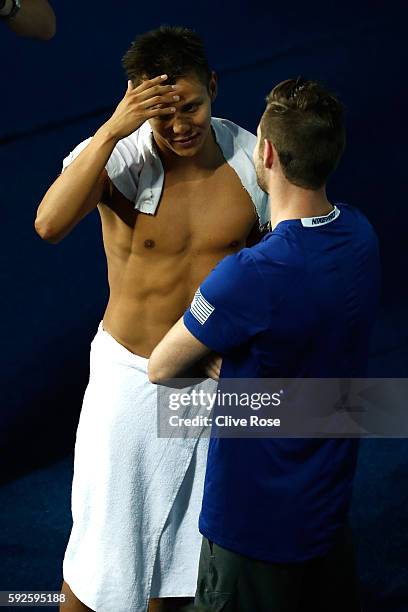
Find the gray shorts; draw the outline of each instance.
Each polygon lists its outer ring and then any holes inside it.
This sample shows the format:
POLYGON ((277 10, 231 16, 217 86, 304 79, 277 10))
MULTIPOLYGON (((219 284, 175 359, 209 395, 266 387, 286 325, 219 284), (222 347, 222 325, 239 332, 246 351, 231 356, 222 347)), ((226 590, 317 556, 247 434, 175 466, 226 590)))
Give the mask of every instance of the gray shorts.
POLYGON ((281 564, 259 561, 225 549, 203 538, 200 559, 199 572, 194 610, 208 612, 361 612, 351 536, 349 529, 345 529, 334 548, 325 556, 299 563, 281 564))

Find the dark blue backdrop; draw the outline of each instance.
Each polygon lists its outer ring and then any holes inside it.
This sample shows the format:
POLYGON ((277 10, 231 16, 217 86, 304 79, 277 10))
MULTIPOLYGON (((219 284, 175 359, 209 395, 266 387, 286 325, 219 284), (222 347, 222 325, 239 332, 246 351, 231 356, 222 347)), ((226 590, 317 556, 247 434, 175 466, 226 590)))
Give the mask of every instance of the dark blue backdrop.
MULTIPOLYGON (((213 114, 226 117, 255 132, 267 92, 280 80, 299 75, 322 80, 341 97, 347 108, 348 147, 344 158, 328 189, 332 200, 351 202, 365 212, 377 230, 380 240, 384 274, 383 305, 373 344, 370 369, 373 376, 406 376, 408 359, 405 212, 404 184, 407 93, 406 81, 407 49, 405 41, 407 12, 403 2, 350 2, 292 0, 289 4, 227 1, 212 7, 206 2, 156 2, 150 11, 141 2, 102 2, 64 3, 55 6, 58 21, 56 38, 47 43, 18 39, 1 26, 0 45, 2 64, 0 143, 1 203, 5 224, 2 236, 2 305, 1 446, 10 462, 5 480, 71 452, 87 371, 88 345, 102 315, 107 296, 106 270, 97 212, 91 215, 57 247, 44 244, 34 233, 33 224, 36 208, 47 188, 60 171, 62 158, 81 140, 92 134, 122 97, 127 83, 119 62, 135 35, 163 23, 187 25, 197 30, 205 39, 211 64, 219 73, 219 96, 213 114)), ((404 453, 405 441, 393 445, 404 453)))

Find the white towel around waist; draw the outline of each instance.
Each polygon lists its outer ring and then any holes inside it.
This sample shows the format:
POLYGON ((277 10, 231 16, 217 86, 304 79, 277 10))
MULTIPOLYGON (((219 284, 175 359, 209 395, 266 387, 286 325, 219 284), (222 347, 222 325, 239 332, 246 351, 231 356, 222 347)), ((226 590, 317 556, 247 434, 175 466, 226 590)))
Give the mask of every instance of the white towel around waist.
POLYGON ((195 592, 201 537, 198 531, 198 516, 200 511, 208 443, 208 439, 158 439, 156 432, 157 389, 147 378, 147 360, 130 352, 100 326, 91 346, 90 379, 85 394, 77 432, 72 493, 73 526, 64 559, 64 578, 76 596, 93 610, 104 612, 146 612, 149 597, 193 596, 195 592))

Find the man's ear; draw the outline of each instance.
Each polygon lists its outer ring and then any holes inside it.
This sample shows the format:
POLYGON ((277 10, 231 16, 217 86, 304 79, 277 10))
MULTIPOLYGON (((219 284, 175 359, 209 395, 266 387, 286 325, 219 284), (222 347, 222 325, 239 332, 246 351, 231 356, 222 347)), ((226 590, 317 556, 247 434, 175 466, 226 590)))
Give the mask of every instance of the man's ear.
POLYGON ((272 169, 271 168, 273 164, 276 152, 272 144, 269 140, 265 138, 264 140, 263 159, 263 163, 265 168, 270 169, 272 169))
POLYGON ((214 70, 213 72, 212 70, 208 88, 211 101, 213 103, 217 96, 218 87, 217 82, 217 76, 214 70))

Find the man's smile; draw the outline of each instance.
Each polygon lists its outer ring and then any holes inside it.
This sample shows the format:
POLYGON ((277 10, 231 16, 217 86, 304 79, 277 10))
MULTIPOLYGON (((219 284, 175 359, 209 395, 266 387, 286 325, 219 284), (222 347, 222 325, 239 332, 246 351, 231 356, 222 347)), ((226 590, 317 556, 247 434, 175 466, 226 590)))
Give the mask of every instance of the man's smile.
POLYGON ((172 139, 171 142, 174 144, 182 146, 188 146, 191 144, 195 144, 195 143, 199 136, 198 132, 197 134, 192 135, 188 137, 176 139, 172 139))

